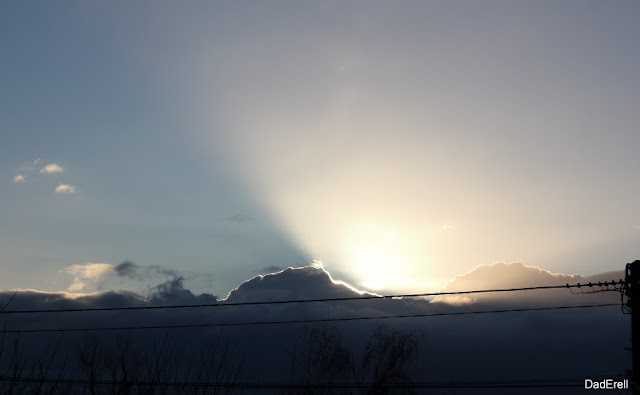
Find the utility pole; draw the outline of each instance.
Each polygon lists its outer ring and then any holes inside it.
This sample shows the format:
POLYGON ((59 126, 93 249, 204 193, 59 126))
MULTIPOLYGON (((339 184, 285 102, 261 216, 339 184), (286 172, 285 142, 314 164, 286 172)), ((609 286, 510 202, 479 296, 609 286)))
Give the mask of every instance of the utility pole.
POLYGON ((627 297, 627 305, 631 311, 631 323, 632 329, 631 333, 632 359, 632 372, 631 383, 633 395, 640 395, 640 259, 626 265, 625 276, 625 280, 626 284, 625 293, 627 297))

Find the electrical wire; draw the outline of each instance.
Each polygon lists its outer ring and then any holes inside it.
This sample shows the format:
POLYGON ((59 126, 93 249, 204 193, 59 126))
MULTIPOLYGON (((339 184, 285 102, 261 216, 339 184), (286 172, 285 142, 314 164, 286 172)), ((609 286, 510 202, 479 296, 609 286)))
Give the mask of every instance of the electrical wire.
POLYGON ((386 319, 421 318, 447 316, 455 316, 479 314, 489 314, 533 311, 577 309, 619 306, 619 303, 607 303, 605 304, 575 305, 573 306, 558 306, 530 308, 472 311, 434 313, 420 314, 353 317, 322 319, 309 319, 274 321, 265 321, 220 323, 187 324, 165 325, 158 325, 115 327, 73 328, 28 329, 3 330, 4 333, 31 333, 54 332, 82 332, 105 331, 130 330, 174 329, 187 328, 221 327, 242 326, 271 325, 301 324, 314 323, 356 321, 386 319))
MULTIPOLYGON (((5 314, 68 313, 83 312, 117 311, 140 310, 173 309, 215 307, 247 306, 288 304, 307 303, 330 302, 378 299, 392 299, 418 297, 442 296, 472 294, 509 292, 538 290, 559 289, 566 289, 607 285, 622 284, 624 280, 614 281, 601 283, 555 285, 513 288, 459 291, 388 295, 378 295, 370 294, 365 296, 334 298, 305 299, 297 300, 262 301, 227 303, 223 302, 219 303, 188 305, 144 306, 97 308, 55 309, 25 310, 1 310, 0 315, 5 314)), ((613 292, 618 290, 609 290, 613 292)))

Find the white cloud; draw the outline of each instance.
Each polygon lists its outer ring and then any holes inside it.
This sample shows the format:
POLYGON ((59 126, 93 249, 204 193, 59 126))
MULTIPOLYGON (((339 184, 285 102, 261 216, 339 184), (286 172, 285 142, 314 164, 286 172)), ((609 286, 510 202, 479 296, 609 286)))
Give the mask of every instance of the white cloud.
POLYGON ((64 171, 62 167, 60 165, 56 164, 47 164, 47 165, 43 167, 40 171, 40 173, 47 174, 61 173, 64 171))
POLYGON ((22 183, 26 181, 26 178, 22 175, 18 174, 20 175, 17 175, 12 179, 13 183, 22 183))
POLYGON ((33 161, 33 165, 35 166, 39 163, 41 159, 39 158, 38 158, 33 161))
POLYGON ((105 275, 114 271, 115 267, 114 265, 101 263, 88 263, 83 265, 77 264, 70 266, 65 269, 66 272, 75 275, 72 284, 66 289, 70 292, 82 291, 87 285, 92 284, 94 285, 100 282, 105 275))
POLYGON ((60 184, 55 190, 56 193, 63 193, 68 194, 75 193, 77 190, 78 189, 74 186, 66 184, 60 184))
MULTIPOLYGON (((524 287, 549 286, 558 286, 580 283, 584 284, 591 283, 596 284, 600 282, 615 280, 623 276, 622 272, 612 272, 588 277, 572 274, 555 273, 535 266, 526 265, 520 262, 509 263, 497 262, 490 265, 480 265, 469 272, 456 276, 440 291, 447 292, 457 292, 471 290, 504 289, 524 287)), ((572 300, 579 303, 579 299, 567 299, 567 295, 571 295, 570 291, 564 288, 522 292, 485 293, 470 295, 455 295, 439 296, 432 301, 456 305, 461 305, 475 303, 518 303, 524 305, 539 303, 553 303, 560 301, 570 303, 572 300)), ((620 297, 608 292, 601 295, 602 299, 620 297)), ((588 291, 596 291, 607 288, 602 286, 588 288, 588 291)))

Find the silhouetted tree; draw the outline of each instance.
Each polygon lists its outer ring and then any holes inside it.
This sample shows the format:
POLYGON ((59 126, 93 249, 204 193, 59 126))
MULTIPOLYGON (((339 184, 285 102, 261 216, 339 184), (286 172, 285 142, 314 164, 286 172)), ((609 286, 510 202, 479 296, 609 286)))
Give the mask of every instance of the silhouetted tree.
POLYGON ((389 386, 395 384, 407 385, 407 388, 393 389, 393 393, 410 394, 416 392, 410 387, 411 381, 408 371, 409 365, 417 355, 418 344, 415 334, 398 331, 386 326, 380 326, 372 333, 362 354, 361 363, 357 365, 352 351, 343 344, 341 333, 335 328, 324 327, 320 329, 309 329, 302 339, 304 345, 302 353, 294 351, 292 355, 291 383, 294 384, 290 392, 316 394, 347 394, 356 393, 357 389, 343 389, 334 387, 344 384, 373 384, 374 388, 361 391, 365 393, 384 394, 391 392, 389 386))
MULTIPOLYGON (((301 357, 300 366, 302 370, 299 385, 316 385, 349 383, 357 379, 354 360, 352 352, 343 345, 340 332, 334 328, 324 327, 320 329, 309 329, 303 340, 306 345, 306 349, 301 357)), ((303 393, 336 394, 341 392, 331 388, 306 388, 299 391, 303 393)))
MULTIPOLYGON (((411 384, 411 380, 408 372, 408 365, 417 356, 418 343, 414 333, 404 333, 385 325, 378 327, 370 338, 363 357, 363 367, 365 377, 370 377, 376 388, 372 389, 369 393, 374 394, 384 394, 389 393, 389 389, 385 387, 390 384, 411 384)), ((394 389, 394 393, 410 394, 415 392, 412 388, 394 389)))

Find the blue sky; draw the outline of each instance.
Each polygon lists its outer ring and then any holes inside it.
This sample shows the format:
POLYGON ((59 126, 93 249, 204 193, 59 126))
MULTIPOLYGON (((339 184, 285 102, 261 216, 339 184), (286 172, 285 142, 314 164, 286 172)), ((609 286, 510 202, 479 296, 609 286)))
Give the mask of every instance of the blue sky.
POLYGON ((0 262, 5 269, 0 287, 63 290, 72 282, 65 268, 86 263, 117 264, 129 258, 142 266, 157 265, 185 272, 193 289, 223 294, 267 266, 298 266, 319 258, 336 278, 373 289, 437 287, 456 274, 496 261, 519 261, 558 272, 590 274, 617 269, 637 257, 640 234, 638 129, 640 51, 638 46, 640 6, 632 2, 330 2, 279 2, 7 3, 0 14, 0 186, 0 262), (39 172, 46 164, 58 164, 64 171, 45 175, 39 172))

